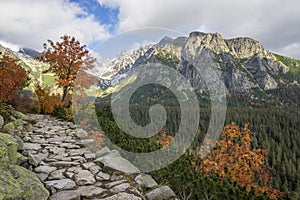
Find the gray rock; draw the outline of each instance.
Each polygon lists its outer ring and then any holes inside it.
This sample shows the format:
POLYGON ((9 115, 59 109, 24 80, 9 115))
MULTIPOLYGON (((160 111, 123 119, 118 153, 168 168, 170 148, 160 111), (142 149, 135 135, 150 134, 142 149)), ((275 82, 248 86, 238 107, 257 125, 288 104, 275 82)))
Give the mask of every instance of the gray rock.
POLYGON ((36 167, 36 165, 37 167, 40 162, 41 161, 39 157, 31 154, 32 153, 28 153, 28 160, 29 164, 30 164, 36 167))
POLYGON ((79 149, 80 147, 81 146, 70 143, 63 143, 59 145, 61 146, 59 147, 70 149, 79 149))
POLYGON ((61 144, 59 143, 65 142, 71 139, 71 137, 67 136, 56 136, 58 137, 50 138, 48 139, 47 142, 52 143, 56 143, 61 144))
POLYGON ((54 171, 58 169, 56 167, 48 166, 41 166, 37 167, 33 170, 38 173, 42 173, 49 174, 54 171))
POLYGON ((110 152, 111 151, 108 147, 104 147, 99 150, 95 152, 97 158, 101 157, 110 152))
POLYGON ((75 190, 72 190, 60 191, 50 197, 50 200, 79 200, 82 198, 92 198, 102 194, 105 190, 101 188, 94 186, 82 186, 75 190))
POLYGON ((60 180, 46 181, 45 184, 47 188, 53 188, 59 190, 67 189, 71 189, 75 187, 76 186, 75 182, 70 179, 62 179, 60 180))
POLYGON ((94 139, 83 139, 81 140, 81 144, 82 144, 86 146, 92 145, 96 142, 95 141, 94 139))
POLYGON ((72 167, 68 168, 68 170, 66 171, 71 172, 78 173, 83 170, 82 169, 80 166, 76 166, 78 167, 72 167))
POLYGON ((109 189, 117 185, 119 185, 127 181, 125 180, 119 180, 117 181, 109 182, 104 185, 105 188, 109 189))
POLYGON ((19 166, 28 162, 28 157, 25 156, 19 153, 17 153, 17 158, 16 165, 20 165, 19 166))
POLYGON ((1 129, 4 124, 4 119, 0 114, 0 127, 1 129))
POLYGON ((111 152, 107 154, 102 157, 97 158, 94 162, 100 162, 106 167, 108 167, 122 172, 129 175, 129 174, 133 174, 138 173, 140 172, 138 168, 136 167, 131 163, 127 160, 121 157, 118 152, 114 151, 111 151, 111 152))
POLYGON ((101 167, 97 165, 90 167, 89 170, 93 175, 96 175, 101 169, 101 167))
POLYGON ((69 158, 73 161, 76 161, 80 163, 84 163, 88 161, 83 157, 81 156, 74 156, 69 158))
POLYGON ((112 181, 116 181, 124 179, 124 176, 122 175, 116 175, 115 173, 111 175, 110 180, 112 181))
POLYGON ((48 174, 44 173, 38 173, 36 174, 39 179, 43 182, 48 178, 48 174))
POLYGON ((24 143, 24 149, 27 150, 37 150, 37 151, 41 149, 41 144, 33 143, 24 143))
POLYGON ((148 188, 152 188, 158 185, 154 179, 150 176, 145 174, 141 174, 137 176, 136 175, 135 182, 138 184, 144 186, 148 188))
POLYGON ((66 167, 77 166, 81 164, 78 162, 61 161, 56 161, 58 162, 51 162, 47 164, 57 167, 65 168, 66 167))
POLYGON ((0 170, 0 191, 4 191, 5 192, 0 192, 0 199, 23 199, 34 200, 38 199, 43 200, 47 200, 49 196, 49 192, 40 181, 38 177, 32 172, 22 167, 14 165, 11 165, 9 169, 10 170, 1 170, 1 167, 0 170))
POLYGON ((128 183, 124 183, 119 185, 113 187, 113 188, 110 189, 111 192, 118 193, 123 192, 129 188, 130 186, 130 184, 128 183))
POLYGON ((99 181, 104 181, 105 180, 106 181, 110 179, 110 175, 102 172, 99 172, 96 177, 96 180, 99 181))
POLYGON ((15 132, 15 126, 13 122, 10 122, 6 124, 3 126, 3 132, 5 133, 9 133, 7 134, 13 135, 15 132))
POLYGON ((81 197, 88 198, 92 198, 96 196, 101 195, 105 190, 106 192, 106 190, 99 187, 93 186, 82 186, 80 187, 76 190, 79 194, 80 192, 81 197))
POLYGON ((75 174, 72 172, 67 172, 65 173, 67 178, 73 179, 75 174))
POLYGON ((81 200, 80 195, 81 194, 76 193, 75 190, 62 190, 64 191, 60 191, 51 196, 50 196, 49 200, 81 200))
POLYGON ((89 152, 86 148, 83 148, 79 149, 72 149, 68 152, 70 156, 80 156, 86 154, 84 153, 89 153, 89 152))
POLYGON ((48 179, 50 180, 54 180, 65 179, 66 177, 64 175, 64 171, 65 173, 66 169, 59 169, 61 170, 54 171, 49 175, 48 179))
POLYGON ((63 155, 65 152, 66 151, 65 148, 61 148, 55 147, 50 149, 49 148, 49 152, 55 155, 63 155))
POLYGON ((16 138, 18 145, 18 151, 23 151, 24 149, 24 145, 23 141, 18 135, 14 135, 15 139, 16 138))
POLYGON ((94 160, 96 157, 97 156, 93 153, 86 153, 88 154, 84 154, 85 159, 89 161, 94 160))
POLYGON ((86 131, 81 128, 77 129, 76 128, 76 132, 75 135, 79 138, 87 138, 89 135, 86 131))
POLYGON ((140 197, 135 196, 134 194, 130 194, 123 192, 121 193, 119 193, 109 197, 104 198, 101 200, 142 200, 142 198, 140 197))
POLYGON ((77 174, 75 176, 75 182, 79 185, 90 185, 95 183, 96 181, 93 174, 89 171, 87 170, 83 170, 81 171, 77 174))
POLYGON ((162 186, 158 188, 151 191, 147 193, 146 194, 147 199, 149 200, 164 199, 168 199, 172 197, 176 197, 176 194, 169 188, 171 187, 166 186, 162 186))
POLYGON ((88 162, 90 163, 86 163, 82 164, 82 166, 84 169, 88 169, 93 166, 96 166, 96 164, 92 162, 88 162))
POLYGON ((32 123, 35 123, 35 120, 28 116, 20 112, 10 109, 7 111, 16 118, 19 119, 32 123))

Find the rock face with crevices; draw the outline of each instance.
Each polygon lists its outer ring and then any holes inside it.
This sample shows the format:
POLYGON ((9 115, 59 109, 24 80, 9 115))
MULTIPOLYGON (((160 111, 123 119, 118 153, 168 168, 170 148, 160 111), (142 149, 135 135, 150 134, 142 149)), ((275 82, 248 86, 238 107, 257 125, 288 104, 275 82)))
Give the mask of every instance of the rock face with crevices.
MULTIPOLYGON (((36 123, 32 125, 32 129, 28 130, 24 130, 18 134, 24 144, 22 153, 26 158, 26 162, 23 161, 23 165, 32 170, 27 176, 33 175, 37 179, 32 181, 42 182, 45 185, 39 190, 46 190, 50 200, 98 199, 113 200, 144 200, 148 198, 147 195, 152 199, 176 199, 176 196, 171 189, 165 190, 159 186, 151 176, 145 174, 141 174, 138 168, 122 157, 118 152, 105 147, 94 153, 84 146, 83 142, 79 138, 88 135, 85 131, 72 123, 59 120, 53 117, 44 115, 29 115, 36 123), (164 196, 160 193, 165 191, 164 196)), ((18 148, 18 143, 14 140, 9 138, 12 142, 8 149, 0 157, 3 164, 10 162, 16 162, 18 156, 14 155, 10 156, 11 161, 4 155, 13 154, 8 152, 16 152, 18 148)), ((0 181, 3 176, 11 177, 12 184, 10 189, 21 191, 22 186, 13 178, 13 174, 7 174, 12 172, 1 172, 0 181)), ((3 198, 9 198, 0 185, 0 198, 3 193, 3 198)), ((34 198, 37 199, 48 199, 47 194, 42 198, 34 198)), ((12 136, 3 134, 3 137, 9 137, 13 138, 12 136)), ((22 171, 19 166, 14 171, 22 171)), ((23 185, 23 190, 27 189, 23 185)))

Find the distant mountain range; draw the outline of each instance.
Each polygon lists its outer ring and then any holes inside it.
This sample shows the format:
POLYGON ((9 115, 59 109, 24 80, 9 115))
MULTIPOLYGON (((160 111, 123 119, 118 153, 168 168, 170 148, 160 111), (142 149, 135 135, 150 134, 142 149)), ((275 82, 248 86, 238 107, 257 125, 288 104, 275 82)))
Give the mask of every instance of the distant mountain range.
POLYGON ((123 53, 106 64, 108 66, 106 71, 102 73, 101 78, 109 80, 109 86, 106 81, 106 87, 115 85, 119 83, 130 74, 131 69, 147 63, 162 63, 178 70, 185 78, 189 80, 192 86, 202 90, 206 89, 205 82, 201 78, 194 67, 195 61, 201 59, 203 65, 209 65, 215 68, 221 72, 221 76, 229 93, 250 93, 257 90, 266 91, 277 88, 280 85, 295 85, 299 86, 300 80, 300 61, 275 54, 267 50, 256 40, 249 38, 243 38, 223 39, 219 33, 211 33, 193 32, 187 37, 179 37, 174 39, 167 37, 163 38, 159 43, 146 46, 135 51, 131 50, 123 53))
MULTIPOLYGON (((104 89, 118 85, 124 79, 130 76, 131 69, 136 68, 143 64, 150 63, 161 63, 177 70, 189 81, 193 87, 202 90, 206 90, 206 85, 194 66, 197 60, 201 60, 201 64, 213 67, 220 72, 220 76, 224 82, 228 93, 251 93, 258 90, 265 92, 269 90, 275 89, 282 85, 288 86, 291 85, 299 87, 300 81, 300 61, 275 54, 267 50, 256 40, 249 38, 241 38, 225 39, 218 33, 214 33, 192 32, 188 37, 182 37, 174 38, 164 37, 161 41, 156 44, 150 44, 138 49, 125 51, 115 58, 101 64, 105 66, 105 70, 98 74, 100 78, 99 85, 104 89)), ((23 67, 29 72, 33 82, 44 83, 54 88, 54 79, 52 74, 42 74, 42 71, 49 67, 47 64, 38 61, 33 58, 41 53, 27 48, 22 48, 17 53, 0 45, 0 56, 6 54, 19 59, 23 67)), ((30 87, 34 87, 32 83, 30 87)))

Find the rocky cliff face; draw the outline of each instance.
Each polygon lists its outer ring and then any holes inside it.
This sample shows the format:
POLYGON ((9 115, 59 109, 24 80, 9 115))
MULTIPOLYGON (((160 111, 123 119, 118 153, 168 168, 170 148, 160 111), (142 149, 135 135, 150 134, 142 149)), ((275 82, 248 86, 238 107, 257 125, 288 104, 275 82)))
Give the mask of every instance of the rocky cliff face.
MULTIPOLYGON (((163 38, 160 42, 152 46, 147 51, 143 50, 137 58, 136 54, 132 58, 129 54, 125 55, 131 57, 130 67, 115 67, 119 71, 109 77, 113 80, 118 78, 118 81, 112 81, 112 83, 119 83, 120 79, 124 78, 130 69, 146 63, 154 63, 159 62, 170 66, 179 70, 191 83, 193 87, 206 90, 207 88, 206 84, 194 65, 198 65, 201 59, 201 65, 207 67, 209 72, 209 66, 219 71, 220 75, 226 86, 227 91, 231 93, 247 93, 257 89, 263 91, 277 88, 279 84, 286 84, 291 81, 284 78, 287 73, 290 73, 290 69, 276 58, 273 53, 267 50, 256 40, 249 38, 243 38, 225 39, 218 33, 211 33, 193 32, 187 37, 179 37, 174 39, 167 37, 163 38)), ((115 60, 122 59, 122 56, 115 60)))

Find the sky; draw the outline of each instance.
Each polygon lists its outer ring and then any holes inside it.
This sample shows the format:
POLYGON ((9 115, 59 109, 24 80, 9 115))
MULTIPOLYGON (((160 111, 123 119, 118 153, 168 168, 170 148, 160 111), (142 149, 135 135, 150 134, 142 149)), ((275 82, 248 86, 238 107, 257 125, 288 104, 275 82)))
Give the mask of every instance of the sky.
POLYGON ((264 47, 270 51, 294 58, 300 59, 300 1, 296 0, 253 0, 249 1, 237 0, 143 0, 28 0, 0 0, 0 44, 15 50, 21 47, 25 47, 35 49, 41 51, 43 43, 50 39, 54 41, 59 41, 59 37, 66 34, 76 37, 82 44, 86 44, 91 49, 95 48, 100 44, 124 32, 145 27, 160 27, 163 29, 169 29, 177 31, 186 36, 192 31, 213 32, 219 32, 224 38, 243 37, 250 37, 261 42, 264 47))

